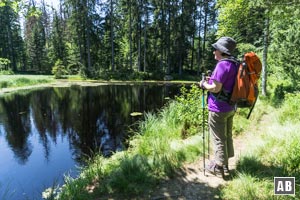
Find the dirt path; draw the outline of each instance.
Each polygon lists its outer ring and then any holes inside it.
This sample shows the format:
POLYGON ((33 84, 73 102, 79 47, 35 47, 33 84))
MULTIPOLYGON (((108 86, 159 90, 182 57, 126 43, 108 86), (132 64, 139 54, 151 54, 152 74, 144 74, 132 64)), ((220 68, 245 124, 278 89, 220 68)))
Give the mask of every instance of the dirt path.
MULTIPOLYGON (((155 191, 151 192, 148 198, 154 200, 167 199, 190 200, 201 200, 220 199, 220 189, 225 186, 230 181, 230 177, 225 178, 225 180, 212 175, 206 172, 204 176, 203 167, 203 160, 201 156, 197 161, 189 164, 184 165, 180 171, 175 175, 175 178, 166 181, 158 185, 155 191)), ((235 157, 229 159, 229 168, 232 173, 236 169, 236 164, 243 153, 244 154, 246 151, 247 145, 253 136, 253 132, 249 132, 234 138, 234 145, 235 157)), ((259 123, 264 124, 268 122, 271 118, 271 116, 267 114, 264 114, 261 119, 259 123)), ((259 128, 254 132, 260 132, 259 128)), ((206 163, 210 162, 206 158, 206 163)))
MULTIPOLYGON (((158 185, 156 190, 150 195, 150 199, 155 200, 167 199, 190 200, 201 200, 220 199, 220 188, 226 185, 230 178, 229 177, 224 179, 215 176, 208 173, 204 174, 203 169, 203 160, 204 159, 200 158, 195 162, 184 165, 177 173, 173 179, 167 180, 159 185, 158 185)), ((236 153, 235 157, 229 160, 229 166, 231 172, 236 168, 236 163, 242 152, 245 147, 243 143, 244 138, 240 137, 234 139, 234 144, 236 153)), ((210 162, 206 158, 206 163, 210 162)))
MULTIPOLYGON (((166 199, 187 200, 203 200, 220 199, 220 189, 226 185, 230 181, 230 177, 224 179, 216 177, 208 173, 204 175, 203 168, 203 159, 199 158, 196 162, 184 165, 179 172, 178 171, 174 178, 166 181, 157 186, 156 190, 152 192, 149 199, 156 200, 166 199)), ((232 173, 236 169, 236 164, 241 156, 241 155, 245 153, 247 146, 249 140, 250 142, 253 132, 249 132, 244 134, 241 136, 235 137, 234 140, 235 157, 229 160, 229 168, 232 173)), ((265 113, 262 117, 259 123, 263 124, 270 120, 271 120, 271 116, 265 113)), ((254 132, 260 132, 259 129, 254 132)), ((208 163, 208 160, 205 161, 208 163)))

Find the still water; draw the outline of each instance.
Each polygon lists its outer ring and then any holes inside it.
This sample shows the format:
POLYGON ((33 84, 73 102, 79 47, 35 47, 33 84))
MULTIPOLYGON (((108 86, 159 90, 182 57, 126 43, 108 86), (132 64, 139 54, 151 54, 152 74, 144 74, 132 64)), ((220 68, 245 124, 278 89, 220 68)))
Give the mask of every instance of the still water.
POLYGON ((66 88, 50 88, 29 92, 23 92, 7 95, 0 98, 0 199, 18 200, 27 199, 41 199, 41 192, 54 184, 62 184, 64 175, 78 176, 78 167, 83 165, 83 158, 97 152, 101 152, 104 156, 109 156, 111 152, 124 150, 127 146, 124 142, 128 134, 128 127, 133 125, 137 120, 141 120, 143 116, 137 117, 130 116, 131 112, 144 112, 155 111, 166 103, 168 98, 172 98, 179 93, 181 85, 166 85, 149 84, 145 85, 108 85, 89 87, 74 86, 66 88))

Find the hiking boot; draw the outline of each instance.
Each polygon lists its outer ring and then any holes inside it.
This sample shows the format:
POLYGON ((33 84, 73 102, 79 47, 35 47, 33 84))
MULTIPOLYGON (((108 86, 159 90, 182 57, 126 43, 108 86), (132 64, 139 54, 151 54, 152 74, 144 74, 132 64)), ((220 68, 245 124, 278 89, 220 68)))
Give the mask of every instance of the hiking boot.
POLYGON ((223 165, 223 169, 224 173, 225 176, 229 176, 230 175, 230 171, 229 170, 228 165, 223 165))
POLYGON ((209 165, 205 166, 205 170, 210 173, 216 176, 220 177, 224 177, 224 171, 223 167, 216 164, 215 161, 211 161, 209 165))

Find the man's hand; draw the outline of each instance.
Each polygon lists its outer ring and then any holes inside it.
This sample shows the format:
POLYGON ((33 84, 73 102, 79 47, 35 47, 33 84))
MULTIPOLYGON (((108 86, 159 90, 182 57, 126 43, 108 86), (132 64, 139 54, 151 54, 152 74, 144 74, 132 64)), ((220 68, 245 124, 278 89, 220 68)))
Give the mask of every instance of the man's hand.
POLYGON ((199 83, 200 88, 205 89, 206 89, 204 85, 205 84, 208 82, 205 80, 201 80, 199 83))

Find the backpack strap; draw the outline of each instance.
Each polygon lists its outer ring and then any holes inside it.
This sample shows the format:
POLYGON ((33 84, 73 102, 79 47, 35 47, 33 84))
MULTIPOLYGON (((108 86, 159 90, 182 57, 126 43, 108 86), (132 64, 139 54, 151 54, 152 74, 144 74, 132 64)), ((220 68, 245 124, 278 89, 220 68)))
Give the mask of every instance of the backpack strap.
MULTIPOLYGON (((224 101, 230 103, 231 94, 232 93, 224 89, 224 88, 222 85, 221 91, 217 93, 214 93, 210 92, 211 95, 218 101, 224 101)), ((229 56, 231 57, 221 59, 219 62, 224 61, 230 61, 236 64, 236 71, 238 71, 238 68, 240 64, 240 61, 234 57, 233 56, 229 56)))
POLYGON ((231 57, 224 58, 219 61, 219 62, 224 61, 231 61, 237 64, 238 65, 242 62, 240 61, 236 58, 233 56, 229 56, 231 57))

